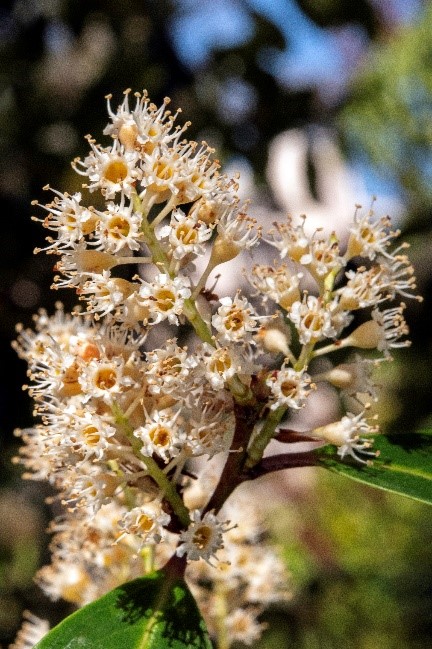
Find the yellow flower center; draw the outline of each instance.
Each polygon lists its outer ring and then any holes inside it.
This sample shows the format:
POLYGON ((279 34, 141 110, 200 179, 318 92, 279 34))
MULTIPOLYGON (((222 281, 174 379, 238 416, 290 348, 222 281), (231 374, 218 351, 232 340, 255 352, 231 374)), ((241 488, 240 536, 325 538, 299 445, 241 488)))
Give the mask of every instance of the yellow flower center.
POLYGON ((153 519, 145 514, 141 514, 138 518, 136 523, 136 527, 137 531, 142 532, 140 533, 147 534, 152 528, 154 523, 153 519))
POLYGON ((173 356, 164 359, 161 364, 162 368, 162 373, 178 374, 181 370, 181 361, 177 356, 173 356))
POLYGON ((164 447, 170 444, 171 436, 170 430, 163 426, 158 425, 149 432, 149 436, 151 440, 156 446, 160 446, 164 447))
POLYGON ((221 350, 220 352, 215 354, 210 364, 210 370, 222 374, 226 371, 230 369, 232 364, 231 359, 229 355, 225 350, 221 350))
POLYGON ((243 314, 241 310, 235 307, 233 307, 228 313, 225 319, 225 325, 226 329, 233 331, 237 331, 241 329, 244 324, 244 319, 243 314))
POLYGON ((128 173, 128 168, 125 162, 121 159, 116 159, 118 160, 113 160, 108 163, 104 170, 104 179, 112 183, 118 183, 122 181, 127 177, 128 173))
POLYGON ((184 224, 181 225, 176 228, 176 236, 178 240, 183 242, 186 245, 195 243, 197 239, 197 231, 194 229, 184 224))
POLYGON ((212 529, 208 526, 202 524, 196 531, 193 537, 193 542, 201 551, 207 547, 212 536, 212 529))
POLYGON ((282 382, 281 386, 281 390, 282 394, 286 397, 292 397, 295 395, 296 391, 297 385, 294 381, 290 380, 286 380, 282 382))
POLYGON ((310 313, 304 317, 302 325, 308 330, 318 332, 322 328, 323 322, 323 318, 316 314, 310 313))
POLYGON ((100 442, 101 436, 98 430, 95 426, 89 425, 83 431, 83 435, 85 439, 87 444, 90 446, 96 446, 100 442))
POLYGON ((159 289, 155 295, 157 306, 161 311, 166 312, 170 311, 174 307, 175 303, 175 294, 171 290, 167 289, 159 289))
POLYGON ((122 237, 128 237, 130 230, 130 224, 128 220, 119 216, 115 216, 109 220, 108 225, 107 225, 110 236, 116 239, 120 239, 122 237))
POLYGON ((104 367, 99 370, 98 371, 95 378, 95 384, 99 389, 104 390, 109 390, 113 388, 117 382, 117 375, 116 371, 112 368, 108 367, 104 367))

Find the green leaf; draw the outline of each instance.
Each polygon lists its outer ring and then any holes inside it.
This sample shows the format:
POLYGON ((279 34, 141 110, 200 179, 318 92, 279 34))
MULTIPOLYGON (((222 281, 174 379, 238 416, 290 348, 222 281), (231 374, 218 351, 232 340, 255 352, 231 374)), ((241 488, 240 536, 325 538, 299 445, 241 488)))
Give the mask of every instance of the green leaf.
POLYGON ((375 437, 374 449, 380 452, 379 457, 373 461, 373 466, 366 466, 352 460, 341 460, 337 455, 337 448, 330 445, 321 448, 316 451, 320 465, 332 471, 374 487, 409 497, 432 505, 432 429, 407 434, 381 435, 375 437))
POLYGON ((163 571, 159 571, 127 583, 113 590, 96 601, 78 610, 55 627, 36 645, 35 649, 206 649, 212 649, 204 622, 193 598, 183 579, 176 577, 172 578, 163 571))

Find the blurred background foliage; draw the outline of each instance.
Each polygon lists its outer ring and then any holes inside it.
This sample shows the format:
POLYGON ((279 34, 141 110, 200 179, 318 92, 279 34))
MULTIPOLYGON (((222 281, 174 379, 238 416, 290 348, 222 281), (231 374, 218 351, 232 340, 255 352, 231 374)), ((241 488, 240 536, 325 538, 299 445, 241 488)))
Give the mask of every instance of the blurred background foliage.
MULTIPOLYGON (((72 307, 75 297, 50 291, 53 258, 31 253, 43 240, 43 230, 31 221, 30 200, 48 201, 41 188, 46 184, 71 192, 80 189, 69 160, 86 152, 83 134, 99 136, 106 122, 103 96, 112 92, 115 106, 125 88, 147 89, 156 104, 167 94, 192 122, 191 136, 216 146, 222 163, 247 170, 258 195, 270 208, 281 209, 265 179, 268 153, 272 138, 289 129, 302 129, 308 146, 304 170, 311 195, 320 200, 316 166, 311 153, 319 130, 324 128, 343 153, 346 165, 360 176, 366 195, 389 196, 398 209, 400 224, 410 242, 424 303, 408 307, 414 346, 402 353, 381 378, 385 389, 382 414, 389 430, 402 430, 430 423, 431 331, 430 323, 432 282, 431 246, 432 174, 432 6, 417 0, 207 0, 8 0, 0 8, 0 204, 3 227, 0 263, 0 349, 1 353, 0 398, 0 641, 6 646, 13 637, 23 607, 40 614, 48 611, 54 621, 67 611, 61 603, 49 606, 30 581, 36 566, 47 561, 46 538, 40 533, 52 513, 42 501, 49 493, 45 486, 21 481, 9 458, 15 453, 12 428, 31 424, 31 403, 19 387, 26 381, 25 369, 9 347, 17 321, 29 326, 32 314, 42 306, 51 311, 56 298, 72 307)), ((319 473, 319 482, 300 499, 286 486, 285 500, 293 503, 276 517, 275 536, 283 546, 297 591, 287 608, 269 613, 272 623, 260 647, 384 649, 431 647, 432 560, 430 515, 424 506, 376 493, 319 473)), ((350 216, 354 206, 345 205, 350 216)))

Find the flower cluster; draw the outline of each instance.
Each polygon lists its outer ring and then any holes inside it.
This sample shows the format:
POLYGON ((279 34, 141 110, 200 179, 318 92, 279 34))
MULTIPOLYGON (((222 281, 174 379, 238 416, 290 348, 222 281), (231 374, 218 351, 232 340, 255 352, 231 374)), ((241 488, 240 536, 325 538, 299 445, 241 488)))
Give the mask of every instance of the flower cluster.
MULTIPOLYGON (((54 199, 43 207, 48 215, 37 219, 50 231, 45 252, 58 256, 54 288, 72 288, 85 306, 68 315, 59 304, 53 317, 40 311, 33 331, 20 329, 16 350, 29 364, 30 392, 40 424, 19 433, 24 441, 21 458, 29 477, 51 481, 66 507, 63 516, 53 523, 52 563, 41 570, 37 579, 47 593, 82 605, 119 583, 164 563, 172 553, 188 562, 190 577, 211 629, 217 630, 214 598, 224 598, 231 638, 251 642, 262 628, 255 620, 263 605, 280 597, 283 572, 275 555, 262 543, 255 524, 239 523, 235 507, 221 509, 238 484, 263 473, 262 454, 285 417, 301 410, 321 380, 352 396, 375 395, 369 369, 381 359, 390 358, 392 348, 407 346, 404 304, 394 305, 395 297, 416 298, 413 271, 402 246, 390 250, 398 232, 392 230, 388 219, 357 211, 345 250, 334 235, 306 234, 304 219, 276 224, 265 240, 280 252, 281 264, 254 266, 249 277, 255 295, 218 296, 205 290, 211 271, 257 245, 262 233, 238 198, 236 180, 222 174, 209 146, 182 138, 188 125, 176 125, 178 114, 152 104, 146 94, 136 94, 132 107, 128 90, 121 105, 113 111, 108 97, 109 123, 104 132, 113 142, 104 147, 88 136, 90 153, 72 165, 85 179, 82 191, 72 195, 53 190, 54 199), (207 482, 198 506, 187 495, 201 479, 195 458, 211 459, 218 454, 225 463, 217 484, 207 482), (314 359, 350 347, 375 356, 344 361, 323 372, 315 370, 314 359), (206 255, 204 265, 195 262, 206 255)), ((369 435, 379 430, 361 398, 358 412, 345 412, 340 421, 308 431, 308 437, 338 446, 339 454, 364 463, 372 445, 369 435)))

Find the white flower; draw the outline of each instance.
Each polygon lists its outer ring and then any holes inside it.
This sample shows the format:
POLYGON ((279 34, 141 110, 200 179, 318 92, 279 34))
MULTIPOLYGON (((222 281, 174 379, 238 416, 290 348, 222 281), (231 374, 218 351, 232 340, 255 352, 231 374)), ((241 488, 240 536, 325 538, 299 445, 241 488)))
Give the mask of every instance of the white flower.
POLYGON ((177 420, 181 411, 179 409, 175 414, 170 410, 154 411, 143 426, 141 426, 134 430, 134 436, 140 440, 143 444, 141 451, 144 455, 151 456, 155 453, 166 462, 178 455, 186 436, 184 431, 179 425, 177 420))
POLYGON ((257 621, 257 616, 256 612, 242 608, 237 608, 228 615, 226 619, 226 624, 230 639, 243 643, 250 646, 259 640, 266 625, 257 621))
POLYGON ((266 385, 271 388, 272 398, 271 410, 283 407, 298 409, 304 406, 305 400, 315 386, 311 382, 310 376, 304 371, 296 371, 292 368, 283 365, 279 371, 275 372, 266 380, 266 385))
POLYGON ((302 222, 298 225, 294 225, 291 217, 288 217, 286 223, 274 223, 275 229, 269 232, 270 238, 265 240, 271 245, 277 248, 280 252, 280 258, 288 257, 294 261, 305 265, 310 263, 312 258, 310 254, 310 239, 306 234, 304 228, 304 224, 306 217, 302 217, 302 222))
POLYGON ((83 285, 78 291, 81 300, 87 300, 87 311, 90 313, 95 313, 96 320, 118 310, 124 303, 129 296, 133 294, 135 288, 134 284, 122 278, 111 277, 110 271, 104 271, 100 274, 93 274, 83 285))
POLYGON ((313 276, 320 279, 325 277, 331 272, 336 272, 345 265, 345 261, 340 255, 339 247, 335 236, 333 232, 329 239, 322 239, 314 236, 311 241, 310 250, 311 258, 308 267, 313 276))
POLYGON ((177 186, 182 178, 182 161, 174 147, 170 148, 161 141, 149 154, 145 153, 141 164, 142 172, 141 184, 145 191, 163 195, 166 191, 174 195, 178 192, 177 186))
POLYGON ((386 257, 392 257, 386 252, 393 239, 399 235, 400 231, 391 231, 391 220, 388 216, 373 220, 374 214, 372 210, 363 215, 359 214, 359 209, 356 209, 354 217, 354 225, 350 229, 350 235, 345 256, 347 260, 357 256, 367 257, 373 261, 379 253, 386 257))
POLYGON ((53 561, 52 565, 47 565, 37 572, 35 581, 51 599, 56 600, 62 598, 69 602, 76 604, 82 604, 92 600, 94 597, 93 585, 85 566, 77 557, 53 561))
POLYGON ((381 311, 375 308, 372 312, 372 320, 377 323, 381 329, 381 335, 377 345, 377 349, 387 354, 391 348, 397 348, 409 346, 411 342, 407 340, 400 341, 400 337, 407 335, 409 331, 407 324, 403 316, 403 312, 405 308, 405 304, 401 302, 401 306, 381 311))
POLYGON ((167 340, 165 348, 151 350, 146 353, 146 379, 149 387, 149 391, 153 394, 164 394, 174 392, 188 385, 191 372, 197 365, 197 360, 192 356, 188 355, 186 348, 179 347, 174 340, 167 340))
POLYGON ((142 239, 141 225, 142 219, 141 215, 133 211, 133 205, 131 201, 127 207, 124 203, 125 198, 122 193, 121 201, 119 205, 112 202, 108 202, 106 210, 102 212, 98 211, 96 212, 99 218, 94 237, 91 243, 99 249, 113 254, 117 254, 122 250, 139 250, 142 239))
POLYGON ((235 375, 237 371, 241 370, 241 365, 239 364, 237 356, 234 351, 226 347, 214 349, 208 345, 204 348, 210 353, 204 359, 206 366, 206 370, 205 374, 213 389, 222 389, 226 381, 227 381, 235 375))
POLYGON ((203 222, 190 217, 189 215, 185 215, 182 210, 178 209, 172 213, 170 225, 160 228, 157 234, 159 239, 167 238, 172 251, 174 259, 183 259, 187 254, 202 255, 205 251, 205 242, 212 236, 212 229, 206 226, 203 222))
POLYGON ((208 512, 201 518, 200 511, 196 510, 191 515, 192 521, 187 530, 182 532, 179 539, 180 543, 177 548, 176 553, 180 557, 186 554, 188 559, 194 561, 202 559, 211 564, 211 559, 216 558, 216 552, 224 546, 223 541, 223 533, 229 529, 230 525, 229 521, 220 522, 217 517, 213 512, 208 512))
POLYGON ((172 324, 179 324, 178 316, 182 313, 184 300, 190 297, 191 293, 189 286, 191 285, 188 277, 178 276, 172 279, 166 274, 160 274, 151 282, 147 282, 141 279, 141 284, 137 298, 138 303, 142 306, 147 308, 149 312, 149 323, 156 324, 166 319, 172 324))
POLYGON ((153 501, 146 504, 132 508, 123 518, 119 523, 119 527, 125 531, 118 539, 119 541, 126 534, 132 534, 137 536, 140 541, 140 549, 148 544, 157 544, 162 540, 165 534, 165 528, 169 523, 171 519, 169 515, 163 511, 160 501, 153 501))
POLYGON ((211 155, 215 152, 203 142, 201 147, 197 150, 195 142, 187 142, 178 148, 178 154, 181 158, 183 166, 182 171, 182 176, 177 185, 177 195, 179 203, 185 203, 195 201, 203 196, 211 196, 218 189, 219 177, 218 170, 220 166, 218 160, 212 160, 211 155))
POLYGON ((412 293, 416 288, 416 280, 414 274, 414 269, 406 255, 397 254, 403 249, 406 249, 410 245, 402 243, 397 250, 394 250, 391 257, 385 257, 380 260, 380 268, 387 291, 388 299, 395 299, 396 295, 400 295, 406 298, 415 299, 421 302, 423 298, 412 293))
POLYGON ((116 429, 94 413, 86 411, 82 417, 73 417, 71 424, 66 430, 61 443, 66 447, 71 447, 75 453, 82 456, 82 461, 85 461, 93 457, 99 460, 103 459, 113 440, 111 439, 116 433, 116 429))
POLYGON ((101 469, 100 465, 94 464, 89 465, 82 464, 80 467, 80 472, 76 475, 73 483, 68 487, 64 497, 65 502, 71 510, 85 506, 89 512, 93 515, 100 510, 102 506, 112 503, 114 494, 119 485, 119 481, 117 477, 101 469))
POLYGON ((324 373, 314 378, 315 381, 320 380, 326 380, 339 389, 348 396, 357 398, 360 395, 366 395, 374 401, 378 401, 377 392, 377 385, 373 382, 372 377, 373 370, 381 361, 364 358, 357 354, 354 357, 351 362, 340 364, 336 366, 324 373))
POLYGON ((248 278, 253 287, 262 295, 264 300, 271 299, 281 306, 284 310, 289 310, 293 303, 300 300, 300 292, 299 287, 300 281, 303 277, 302 273, 293 274, 286 265, 275 267, 259 265, 255 265, 252 269, 252 275, 248 278))
MULTIPOLYGON (((48 211, 48 216, 44 219, 39 219, 33 216, 33 219, 42 223, 44 227, 57 233, 57 239, 53 240, 51 237, 47 237, 49 245, 42 250, 49 251, 62 250, 72 246, 94 231, 98 218, 93 208, 87 208, 81 204, 82 197, 80 192, 72 195, 54 190, 46 186, 45 189, 51 189, 56 195, 53 201, 45 206, 39 206, 48 211)), ((37 248, 34 252, 40 252, 41 249, 37 248)), ((39 205, 35 200, 32 205, 39 205)))
POLYGON ((84 400, 88 400, 92 398, 101 398, 108 403, 118 394, 134 385, 134 381, 130 377, 125 374, 125 363, 123 357, 113 357, 110 359, 105 358, 97 359, 93 359, 83 367, 78 379, 80 385, 84 394, 84 400))
POLYGON ((374 266, 367 270, 360 268, 355 271, 351 270, 344 274, 348 280, 347 284, 343 287, 337 290, 335 294, 339 296, 339 303, 342 309, 354 310, 374 306, 387 299, 387 295, 386 284, 383 275, 383 271, 381 267, 374 266))
POLYGON ((61 288, 71 287, 78 291, 83 285, 87 278, 95 274, 109 273, 110 269, 117 265, 117 260, 115 256, 101 251, 89 250, 85 242, 77 243, 73 249, 65 251, 60 260, 53 269, 62 273, 63 277, 58 275, 54 276, 54 283, 52 287, 56 289, 61 288))
POLYGON ((411 344, 409 340, 398 340, 403 336, 408 334, 409 330, 403 315, 404 310, 406 305, 403 303, 398 307, 381 311, 376 308, 372 312, 372 319, 362 324, 358 327, 346 338, 339 343, 341 347, 353 346, 365 349, 376 349, 383 352, 386 357, 390 357, 390 349, 395 348, 406 347, 411 344))
POLYGON ((108 112, 112 123, 105 127, 104 134, 108 134, 118 139, 125 148, 132 149, 139 147, 143 152, 151 153, 157 144, 161 142, 167 143, 171 140, 177 138, 187 128, 188 122, 183 127, 179 126, 172 128, 179 110, 173 116, 166 106, 170 103, 169 98, 165 98, 163 104, 158 108, 151 102, 145 90, 142 95, 138 92, 134 93, 136 100, 135 107, 131 110, 129 106, 130 89, 124 92, 125 97, 122 103, 118 108, 116 114, 112 111, 110 103, 112 96, 108 94, 107 99, 108 112))
POLYGON ((220 258, 219 264, 236 257, 242 250, 251 248, 258 244, 261 234, 261 230, 257 225, 256 220, 250 217, 244 211, 238 211, 237 204, 235 203, 227 206, 219 218, 217 228, 218 236, 214 244, 212 255, 220 258))
POLYGON ((140 158, 139 153, 133 150, 126 150, 120 145, 118 140, 114 141, 113 146, 104 148, 97 144, 88 136, 88 141, 92 149, 89 155, 82 161, 78 158, 74 161, 72 166, 76 172, 89 178, 90 183, 86 186, 90 192, 99 189, 106 199, 113 199, 117 193, 122 192, 129 198, 137 182, 142 176, 142 171, 137 165, 140 158))
POLYGON ((229 297, 224 297, 220 299, 221 305, 216 313, 212 318, 212 324, 218 333, 218 338, 222 344, 233 342, 249 342, 251 339, 251 334, 257 329, 258 323, 258 319, 251 304, 244 298, 237 295, 233 299, 229 297))
POLYGON ((211 458, 218 453, 229 450, 231 444, 234 431, 235 423, 231 413, 226 410, 226 405, 223 400, 214 395, 213 402, 209 394, 204 394, 202 399, 199 400, 195 399, 190 412, 190 416, 187 422, 187 437, 185 444, 188 449, 193 456, 207 455, 211 458))
POLYGON ((361 457, 363 455, 376 457, 376 453, 369 450, 372 445, 373 441, 366 439, 361 439, 361 435, 368 435, 378 432, 378 426, 369 424, 365 418, 364 411, 356 415, 348 412, 341 420, 313 430, 312 433, 314 436, 324 440, 328 443, 338 446, 338 455, 343 459, 347 454, 363 464, 368 462, 361 457))
POLYGON ((298 301, 292 304, 290 311, 288 312, 288 316, 295 325, 299 335, 299 339, 302 344, 314 343, 325 337, 331 338, 335 337, 337 333, 332 321, 332 316, 330 312, 323 303, 321 299, 311 295, 307 295, 302 302, 298 301))
POLYGON ((18 632, 15 642, 9 646, 9 649, 31 649, 49 632, 50 628, 49 622, 38 617, 27 611, 23 612, 24 621, 21 628, 18 632))

